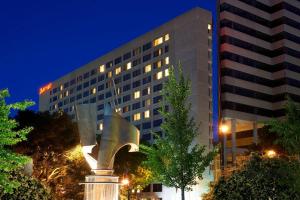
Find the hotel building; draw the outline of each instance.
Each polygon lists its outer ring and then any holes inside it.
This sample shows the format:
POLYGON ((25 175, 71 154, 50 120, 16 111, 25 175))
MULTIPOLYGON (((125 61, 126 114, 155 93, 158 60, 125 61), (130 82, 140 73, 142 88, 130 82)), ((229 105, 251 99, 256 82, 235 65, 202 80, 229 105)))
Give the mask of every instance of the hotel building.
MULTIPOLYGON (((102 123, 104 105, 108 103, 121 112, 123 117, 140 129, 142 140, 153 141, 151 131, 164 135, 159 128, 163 120, 158 111, 162 97, 160 92, 164 83, 168 78, 170 65, 176 67, 179 61, 183 67, 183 71, 191 80, 192 93, 189 99, 192 105, 191 113, 197 124, 201 124, 199 130, 201 134, 196 138, 197 142, 210 148, 212 139, 212 43, 212 18, 210 12, 199 8, 195 8, 187 12, 106 54, 66 75, 48 84, 40 89, 39 102, 39 111, 45 111, 56 112, 60 110, 75 118, 74 105, 94 103, 97 105, 97 129, 101 132, 105 128, 102 123)), ((157 199, 175 199, 181 195, 172 188, 167 188, 158 184, 153 184, 148 189, 149 195, 154 191, 157 199)), ((211 175, 207 175, 205 179, 195 187, 194 191, 187 193, 187 199, 193 200, 200 198, 201 194, 208 186, 208 182, 212 180, 211 175)))
POLYGON ((236 155, 243 152, 244 148, 258 141, 258 133, 261 127, 258 122, 269 119, 273 117, 278 118, 284 116, 284 105, 286 101, 286 95, 290 96, 294 100, 300 102, 300 1, 292 0, 220 0, 218 5, 219 9, 219 48, 220 118, 223 124, 227 124, 229 128, 226 141, 226 134, 223 138, 227 148, 224 151, 224 164, 236 163, 236 155))

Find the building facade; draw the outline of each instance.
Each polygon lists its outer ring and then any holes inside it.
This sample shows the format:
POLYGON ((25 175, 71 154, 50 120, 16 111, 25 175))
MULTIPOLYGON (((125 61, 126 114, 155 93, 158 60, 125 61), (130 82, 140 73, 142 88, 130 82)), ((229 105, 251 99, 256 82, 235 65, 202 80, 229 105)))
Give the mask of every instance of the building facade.
POLYGON ((220 78, 219 82, 220 92, 220 116, 221 122, 229 127, 226 141, 226 132, 223 137, 225 145, 224 154, 224 164, 236 162, 236 155, 243 152, 246 147, 258 141, 258 131, 260 131, 261 126, 258 122, 272 118, 272 117, 279 118, 284 115, 284 105, 286 101, 286 95, 290 96, 294 100, 300 102, 300 9, 300 2, 295 0, 220 0, 218 5, 219 9, 219 68, 220 78))
MULTIPOLYGON (((168 78, 170 65, 176 67, 179 61, 183 67, 183 71, 191 80, 192 93, 190 100, 192 107, 192 115, 195 119, 196 123, 201 125, 199 130, 201 134, 195 141, 210 148, 212 139, 212 33, 212 18, 210 12, 199 8, 195 8, 187 12, 108 53, 72 72, 48 84, 40 89, 39 102, 39 110, 54 112, 61 110, 67 113, 75 120, 74 105, 93 103, 97 104, 97 129, 101 132, 104 128, 102 122, 104 105, 108 103, 121 112, 123 117, 139 128, 142 140, 153 141, 154 139, 150 131, 163 135, 159 127, 163 121, 158 111, 162 97, 160 93, 164 83, 168 78)), ((153 193, 158 198, 171 200, 179 197, 180 193, 171 188, 162 187, 155 184, 149 187, 149 194, 153 193)), ((207 183, 212 179, 208 171, 207 177, 192 192, 187 195, 187 199, 198 199, 203 191, 208 187, 207 183)))

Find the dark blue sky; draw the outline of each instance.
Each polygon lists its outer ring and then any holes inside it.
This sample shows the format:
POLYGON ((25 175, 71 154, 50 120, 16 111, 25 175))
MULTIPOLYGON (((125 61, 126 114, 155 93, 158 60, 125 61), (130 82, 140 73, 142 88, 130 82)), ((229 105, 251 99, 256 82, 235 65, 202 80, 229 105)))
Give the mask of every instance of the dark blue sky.
MULTIPOLYGON (((10 0, 1 2, 0 13, 0 89, 9 88, 12 97, 7 100, 10 102, 19 101, 25 99, 31 99, 35 101, 37 105, 32 108, 37 110, 38 98, 38 88, 77 68, 140 35, 196 6, 204 8, 213 12, 213 16, 215 21, 215 0, 153 0, 149 1, 135 0, 119 0, 115 1, 111 0, 39 0, 34 1, 32 0, 10 0)), ((214 68, 216 69, 216 62, 214 58, 214 68)))

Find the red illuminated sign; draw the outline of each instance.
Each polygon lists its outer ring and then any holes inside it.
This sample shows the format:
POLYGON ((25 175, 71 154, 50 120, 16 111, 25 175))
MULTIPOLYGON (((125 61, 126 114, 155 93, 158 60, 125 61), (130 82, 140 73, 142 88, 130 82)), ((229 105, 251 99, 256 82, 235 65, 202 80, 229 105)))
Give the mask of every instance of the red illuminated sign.
POLYGON ((50 83, 44 86, 39 89, 39 93, 40 95, 44 93, 52 88, 52 83, 50 83))

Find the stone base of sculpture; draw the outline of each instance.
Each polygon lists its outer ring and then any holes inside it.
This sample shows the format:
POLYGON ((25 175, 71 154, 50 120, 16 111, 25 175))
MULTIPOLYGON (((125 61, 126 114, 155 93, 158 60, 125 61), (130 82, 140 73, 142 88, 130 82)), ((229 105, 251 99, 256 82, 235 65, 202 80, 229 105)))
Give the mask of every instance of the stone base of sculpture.
POLYGON ((93 170, 94 174, 95 175, 89 175, 85 177, 85 186, 84 199, 87 200, 118 200, 119 192, 119 177, 111 175, 113 174, 113 170, 93 170))

